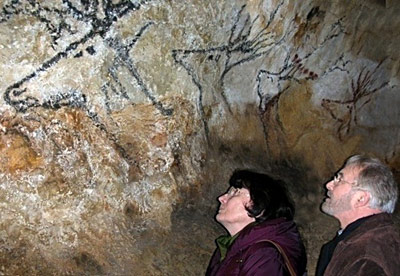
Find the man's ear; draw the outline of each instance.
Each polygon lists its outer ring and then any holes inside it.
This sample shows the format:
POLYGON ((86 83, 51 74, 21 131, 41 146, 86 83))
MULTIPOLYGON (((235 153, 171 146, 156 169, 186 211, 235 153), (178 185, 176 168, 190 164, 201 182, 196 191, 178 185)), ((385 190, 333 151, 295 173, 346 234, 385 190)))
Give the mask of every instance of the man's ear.
POLYGON ((353 198, 354 200, 354 207, 357 208, 363 207, 365 206, 369 206, 370 198, 371 197, 369 192, 361 190, 357 191, 356 191, 353 198))

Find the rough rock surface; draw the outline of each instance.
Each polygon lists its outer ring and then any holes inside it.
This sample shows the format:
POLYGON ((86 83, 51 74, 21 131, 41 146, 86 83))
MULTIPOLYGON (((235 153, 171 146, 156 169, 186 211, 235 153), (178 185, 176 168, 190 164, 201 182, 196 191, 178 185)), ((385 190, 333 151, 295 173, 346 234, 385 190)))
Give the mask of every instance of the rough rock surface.
POLYGON ((324 192, 323 185, 349 155, 360 152, 371 154, 384 160, 400 178, 400 18, 400 2, 391 0, 326 1, 318 0, 154 1, 0 0, 0 219, 0 275, 203 275, 214 246, 214 238, 224 232, 212 219, 218 203, 215 198, 227 188, 227 181, 234 168, 253 168, 286 180, 297 205, 297 220, 308 250, 310 275, 314 274, 315 264, 321 244, 333 236, 337 226, 332 219, 320 214, 319 207, 324 192))

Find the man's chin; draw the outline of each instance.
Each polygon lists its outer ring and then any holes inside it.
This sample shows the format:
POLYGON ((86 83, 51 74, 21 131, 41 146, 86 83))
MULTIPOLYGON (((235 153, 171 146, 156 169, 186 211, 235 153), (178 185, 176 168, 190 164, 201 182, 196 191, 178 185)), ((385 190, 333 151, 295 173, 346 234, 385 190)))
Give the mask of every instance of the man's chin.
POLYGON ((334 215, 332 214, 332 210, 327 205, 326 199, 330 199, 328 198, 326 198, 322 204, 321 207, 321 211, 326 214, 328 215, 332 215, 330 216, 334 215))

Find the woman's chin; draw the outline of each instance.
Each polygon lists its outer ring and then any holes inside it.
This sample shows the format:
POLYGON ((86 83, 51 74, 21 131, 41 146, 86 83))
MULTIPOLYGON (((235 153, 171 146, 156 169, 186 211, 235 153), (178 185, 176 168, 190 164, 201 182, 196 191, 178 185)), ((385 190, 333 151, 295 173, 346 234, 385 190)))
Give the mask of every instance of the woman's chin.
POLYGON ((215 218, 217 222, 221 223, 223 220, 223 215, 220 213, 218 213, 215 218))

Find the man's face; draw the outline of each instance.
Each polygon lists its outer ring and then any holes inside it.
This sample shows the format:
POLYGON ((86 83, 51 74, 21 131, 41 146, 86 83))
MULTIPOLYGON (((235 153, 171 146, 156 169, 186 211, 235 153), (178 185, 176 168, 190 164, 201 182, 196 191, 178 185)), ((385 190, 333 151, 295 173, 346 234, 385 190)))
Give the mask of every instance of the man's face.
POLYGON ((341 214, 352 209, 351 201, 355 192, 352 190, 352 186, 355 183, 359 173, 359 169, 352 167, 346 167, 337 173, 334 179, 327 183, 326 187, 328 191, 327 196, 322 204, 321 208, 323 212, 329 215, 336 217, 341 214))
POLYGON ((255 219, 249 216, 245 206, 250 206, 251 201, 249 191, 245 188, 239 189, 232 187, 226 193, 222 195, 218 198, 220 205, 218 212, 216 216, 216 220, 229 230, 229 228, 236 227, 243 227, 250 223, 254 221, 255 219))

